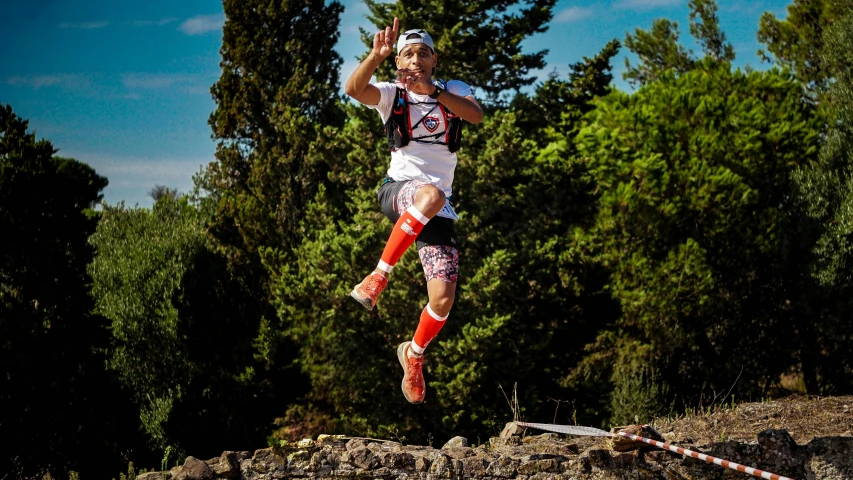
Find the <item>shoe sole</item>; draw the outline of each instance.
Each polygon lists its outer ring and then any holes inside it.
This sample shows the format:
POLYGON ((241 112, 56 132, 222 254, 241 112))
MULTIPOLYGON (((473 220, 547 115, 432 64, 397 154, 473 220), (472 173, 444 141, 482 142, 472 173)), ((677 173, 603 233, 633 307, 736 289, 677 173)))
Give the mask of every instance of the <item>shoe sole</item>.
POLYGON ((353 298, 365 308, 369 311, 373 310, 373 305, 369 298, 361 298, 354 289, 349 295, 353 298))
POLYGON ((419 401, 414 401, 410 399, 406 391, 405 386, 405 376, 407 363, 406 358, 406 346, 411 342, 403 342, 398 346, 397 351, 398 360, 402 367, 404 372, 404 376, 401 385, 401 389, 403 394, 407 401, 413 404, 417 404, 422 403, 423 400, 419 401))

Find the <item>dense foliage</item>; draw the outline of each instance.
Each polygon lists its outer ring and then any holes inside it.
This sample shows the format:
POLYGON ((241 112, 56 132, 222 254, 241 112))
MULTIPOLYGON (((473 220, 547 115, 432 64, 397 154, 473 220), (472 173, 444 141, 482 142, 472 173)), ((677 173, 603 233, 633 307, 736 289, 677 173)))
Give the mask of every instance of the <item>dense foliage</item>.
POLYGON ((241 285, 228 277, 225 258, 213 251, 206 239, 200 212, 185 199, 166 195, 159 197, 151 210, 104 205, 98 228, 89 240, 98 253, 90 267, 96 312, 110 321, 111 342, 106 367, 116 373, 124 389, 138 408, 138 420, 152 447, 159 452, 169 448, 177 454, 184 452, 214 452, 224 444, 247 448, 265 439, 264 415, 270 415, 266 386, 257 382, 250 327, 253 319, 242 312, 241 285))
POLYGON ((86 242, 98 224, 98 216, 91 210, 108 181, 84 163, 54 155, 57 151, 49 141, 36 139, 34 134, 27 132, 28 123, 16 115, 8 104, 0 108, 0 278, 0 405, 0 435, 7 440, 0 458, 0 472, 14 477, 35 475, 41 471, 93 470, 99 461, 115 469, 121 465, 120 449, 131 447, 136 440, 135 423, 126 421, 131 405, 120 398, 117 380, 103 369, 103 353, 109 343, 104 318, 93 313, 93 301, 89 291, 92 282, 85 270, 93 258, 93 250, 86 242), (129 430, 123 442, 115 442, 125 429, 129 430), (88 451, 93 448, 101 451, 103 455, 93 456, 88 451))
POLYGON ((844 15, 836 19, 824 34, 825 47, 821 56, 824 71, 829 72, 834 80, 824 98, 829 110, 828 129, 817 161, 801 165, 793 174, 797 201, 796 218, 807 241, 809 263, 805 267, 799 290, 802 298, 796 313, 802 320, 809 323, 807 342, 801 356, 803 374, 810 391, 832 394, 849 391, 853 386, 853 324, 849 321, 853 288, 853 246, 850 242, 853 225, 853 130, 853 75, 849 67, 853 64, 853 9, 847 8, 844 15))
MULTIPOLYGON (((794 393, 849 394, 853 391, 853 275, 853 76, 853 15, 848 0, 794 1, 784 21, 766 14, 757 28, 773 67, 763 71, 737 70, 712 0, 689 1, 689 32, 702 51, 697 55, 682 44, 676 20, 662 19, 601 46, 598 54, 570 65, 570 74, 535 83, 532 71, 545 67, 544 52, 521 53, 522 40, 548 27, 555 1, 368 2, 369 18, 379 28, 398 16, 403 27, 430 30, 439 51, 437 77, 466 79, 488 107, 483 124, 466 127, 454 187, 462 260, 458 296, 447 325, 427 352, 427 402, 413 407, 402 397, 395 345, 411 337, 426 299, 425 284, 415 249, 404 254, 374 312, 366 313, 347 293, 376 263, 391 227, 378 208, 375 193, 388 165, 387 142, 376 112, 339 97, 341 60, 334 51, 342 5, 318 0, 225 1, 221 78, 211 88, 216 107, 209 120, 218 151, 190 196, 156 185, 152 209, 98 204, 107 181, 83 162, 57 157, 49 141, 36 139, 8 105, 0 110, 0 383, 0 436, 19 439, 0 457, 0 471, 22 478, 79 471, 84 479, 115 476, 129 459, 146 468, 170 466, 188 453, 202 458, 326 432, 426 442, 459 434, 479 442, 495 434, 514 413, 530 420, 606 426, 721 402, 794 393), (623 76, 637 88, 629 93, 612 88, 612 60, 623 46, 636 55, 623 76)), ((391 63, 376 73, 380 81, 391 77, 391 63)))
MULTIPOLYGON (((631 378, 636 368, 656 369, 658 387, 674 396, 721 392, 735 383, 742 368, 747 374, 737 384, 737 394, 760 396, 763 388, 784 373, 791 363, 778 360, 801 352, 802 340, 793 334, 801 328, 801 317, 785 314, 797 262, 789 260, 798 252, 791 237, 791 172, 802 159, 816 156, 818 123, 813 110, 802 98, 800 86, 776 71, 750 73, 732 72, 727 64, 707 59, 685 74, 666 73, 632 95, 617 92, 602 100, 577 138, 578 149, 600 191, 596 223, 584 237, 594 260, 607 266, 611 274, 606 288, 621 306, 617 330, 603 330, 593 351, 599 354, 586 360, 596 366, 584 375, 608 375, 616 387, 631 378), (624 349, 650 353, 639 361, 624 349)), ((644 411, 632 411, 630 403, 620 399, 615 422, 626 422, 644 411)), ((665 405, 684 400, 664 395, 656 400, 665 405)))

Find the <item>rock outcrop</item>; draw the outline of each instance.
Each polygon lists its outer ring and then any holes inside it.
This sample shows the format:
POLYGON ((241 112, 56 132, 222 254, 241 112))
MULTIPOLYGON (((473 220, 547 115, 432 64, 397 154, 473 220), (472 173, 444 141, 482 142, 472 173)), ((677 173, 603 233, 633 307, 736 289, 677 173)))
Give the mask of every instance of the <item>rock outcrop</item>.
MULTIPOLYGON (((391 441, 326 435, 251 452, 229 452, 205 461, 189 456, 182 465, 165 472, 147 473, 139 476, 139 480, 202 480, 345 479, 525 479, 529 480, 586 479, 702 479, 748 480, 757 477, 624 438, 567 436, 526 429, 511 421, 500 435, 484 444, 471 447, 464 437, 453 437, 441 448, 405 445, 391 441)), ((655 420, 651 426, 618 427, 625 432, 668 442, 673 445, 799 480, 853 480, 853 397, 827 397, 793 396, 781 400, 725 406, 702 413, 689 413, 655 420)))
MULTIPOLYGON (((184 465, 165 472, 145 473, 137 480, 217 480, 330 479, 513 479, 540 480, 575 479, 718 479, 756 478, 726 468, 638 443, 635 448, 606 438, 574 437, 516 429, 507 438, 495 437, 485 444, 470 448, 464 438, 457 437, 440 449, 422 446, 408 446, 389 441, 328 435, 250 452, 225 452, 219 457, 203 461, 189 456, 184 465)), ((721 441, 704 445, 678 444, 683 447, 792 478, 831 480, 853 479, 853 437, 844 436, 815 438, 801 446, 783 429, 768 429, 759 433, 755 441, 721 441)))

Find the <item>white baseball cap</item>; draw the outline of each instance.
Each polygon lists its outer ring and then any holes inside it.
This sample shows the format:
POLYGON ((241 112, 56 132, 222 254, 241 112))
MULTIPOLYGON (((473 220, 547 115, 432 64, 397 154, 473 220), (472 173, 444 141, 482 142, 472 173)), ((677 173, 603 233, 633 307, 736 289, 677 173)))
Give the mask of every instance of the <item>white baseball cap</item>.
POLYGON ((433 42, 429 34, 425 31, 421 29, 413 29, 402 33, 397 44, 397 51, 398 55, 407 44, 416 44, 421 43, 425 44, 434 52, 435 50, 433 42))

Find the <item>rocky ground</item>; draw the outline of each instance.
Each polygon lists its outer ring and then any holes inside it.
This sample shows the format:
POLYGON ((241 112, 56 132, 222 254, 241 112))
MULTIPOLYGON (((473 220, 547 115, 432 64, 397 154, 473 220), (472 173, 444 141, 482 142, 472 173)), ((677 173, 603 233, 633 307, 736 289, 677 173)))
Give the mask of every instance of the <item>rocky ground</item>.
MULTIPOLYGON (((621 445, 607 438, 570 436, 519 428, 515 434, 492 438, 488 443, 471 448, 461 436, 451 440, 442 448, 408 445, 381 439, 367 439, 328 435, 250 452, 224 452, 220 457, 204 460, 188 457, 186 463, 167 472, 146 473, 138 476, 138 480, 203 480, 342 479, 514 479, 537 480, 577 479, 748 479, 754 476, 643 444, 621 445)), ((673 418, 654 420, 644 432, 643 437, 659 433, 662 439, 674 445, 792 478, 836 480, 853 478, 853 397, 791 397, 779 401, 742 404, 708 413, 683 415, 673 418)))

